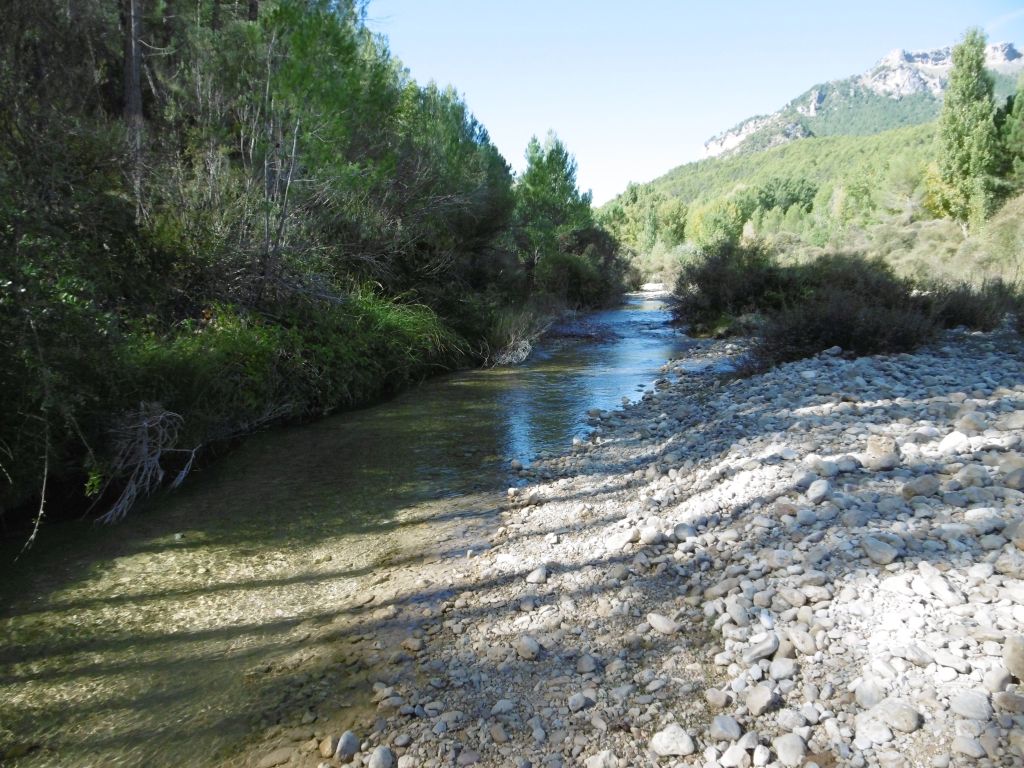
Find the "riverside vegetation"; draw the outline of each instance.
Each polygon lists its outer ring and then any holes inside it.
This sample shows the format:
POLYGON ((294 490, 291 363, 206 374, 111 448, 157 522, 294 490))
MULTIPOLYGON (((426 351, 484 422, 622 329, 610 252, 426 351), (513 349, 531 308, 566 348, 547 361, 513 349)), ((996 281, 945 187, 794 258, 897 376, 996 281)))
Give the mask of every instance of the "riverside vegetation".
POLYGON ((527 168, 517 179, 454 89, 418 84, 363 23, 362 3, 319 0, 104 2, 44 2, 12 7, 0 32, 0 392, 0 523, 16 531, 32 511, 65 514, 91 503, 108 521, 122 518, 138 498, 169 480, 180 481, 204 451, 265 424, 306 418, 372 401, 439 370, 521 356, 554 308, 601 305, 621 291, 628 269, 615 240, 593 220, 589 196, 576 189, 574 159, 553 133, 527 147, 527 168))
MULTIPOLYGON (((209 526, 174 534, 197 514, 182 497, 176 517, 140 516, 131 546, 108 537, 112 568, 75 547, 49 554, 88 575, 69 585, 59 568, 41 570, 4 621, 1 757, 15 765, 94 764, 98 754, 161 763, 434 768, 453 765, 782 767, 1019 765, 1024 754, 1024 370, 1019 334, 1003 321, 1019 307, 1012 267, 1020 252, 1021 201, 1012 124, 1024 97, 997 111, 977 59, 980 35, 971 32, 956 54, 957 70, 940 124, 872 139, 826 139, 874 163, 884 142, 911 139, 932 170, 907 164, 917 185, 891 209, 873 183, 771 176, 698 204, 638 187, 595 219, 575 186, 572 159, 556 138, 529 144, 527 172, 515 180, 454 93, 413 84, 347 4, 247 2, 147 6, 128 0, 120 20, 98 4, 22 5, 5 27, 4 126, 12 141, 0 148, 4 237, 0 384, 14 399, 0 422, 8 507, 43 492, 75 500, 83 484, 118 516, 166 475, 187 472, 198 448, 266 423, 364 402, 429 372, 470 359, 515 359, 553 302, 583 305, 605 301, 629 275, 615 238, 635 247, 649 270, 666 254, 679 276, 680 316, 711 336, 752 329, 753 341, 702 340, 636 403, 590 413, 591 434, 564 454, 505 464, 512 480, 503 500, 439 498, 388 528, 345 533, 332 487, 329 525, 304 490, 269 479, 276 539, 226 524, 213 497, 209 526), (925 282, 909 264, 927 251, 954 273, 968 263, 1006 280, 925 282), (93 68, 87 76, 68 63, 84 50, 93 68), (762 370, 721 374, 721 360, 762 370)), ((781 149, 811 158, 821 145, 809 139, 781 149)), ((762 168, 787 154, 776 149, 745 160, 762 168)), ((337 469, 327 460, 311 471, 322 478, 337 469)), ((732 158, 700 168, 739 169, 732 158)))

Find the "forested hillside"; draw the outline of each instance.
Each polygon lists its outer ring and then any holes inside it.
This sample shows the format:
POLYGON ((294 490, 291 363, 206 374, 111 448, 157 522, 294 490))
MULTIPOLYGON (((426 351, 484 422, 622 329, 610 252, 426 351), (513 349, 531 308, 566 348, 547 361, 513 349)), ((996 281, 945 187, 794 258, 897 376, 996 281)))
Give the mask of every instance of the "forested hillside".
MULTIPOLYGON (((855 251, 884 258, 907 274, 976 279, 985 273, 1017 280, 1024 237, 1016 197, 1024 189, 1023 88, 1007 98, 998 96, 996 77, 985 70, 985 39, 972 31, 953 54, 954 64, 940 120, 865 136, 811 136, 760 151, 747 151, 684 165, 645 185, 633 185, 601 209, 600 218, 613 233, 638 253, 637 262, 645 272, 670 279, 693 254, 743 242, 759 242, 786 259, 802 260, 830 251, 855 251)), ((870 124, 871 109, 863 117, 870 124)))
POLYGON ((593 221, 588 197, 575 188, 575 160, 553 133, 528 147, 528 168, 518 180, 454 89, 418 84, 363 22, 360 2, 319 0, 43 1, 9 7, 0 30, 0 356, 0 521, 25 508, 61 513, 82 508, 86 494, 109 521, 124 515, 138 497, 173 478, 182 479, 204 449, 271 422, 307 417, 367 402, 439 369, 492 359, 530 334, 536 306, 598 304, 617 293, 625 270, 614 240, 593 221))

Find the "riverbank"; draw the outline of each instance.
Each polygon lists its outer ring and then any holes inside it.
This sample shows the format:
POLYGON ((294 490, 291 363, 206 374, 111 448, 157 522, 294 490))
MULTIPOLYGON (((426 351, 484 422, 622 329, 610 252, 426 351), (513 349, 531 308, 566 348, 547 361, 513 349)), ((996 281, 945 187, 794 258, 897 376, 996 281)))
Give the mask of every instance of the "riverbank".
MULTIPOLYGON (((742 380, 720 380, 687 364, 669 365, 653 393, 620 411, 597 414, 594 438, 574 452, 529 466, 509 494, 497 528, 458 542, 423 570, 418 586, 394 592, 380 605, 357 642, 381 660, 372 691, 377 713, 364 716, 341 745, 356 750, 355 765, 480 766, 799 765, 902 765, 1019 764, 1024 746, 1024 700, 1015 683, 1024 673, 1024 538, 1017 532, 1024 510, 1024 366, 1018 337, 1002 331, 991 334, 953 334, 914 354, 848 360, 828 353, 742 380)), ((341 731, 328 728, 333 702, 325 701, 302 724, 273 726, 253 750, 252 765, 317 765, 333 752, 341 731)))

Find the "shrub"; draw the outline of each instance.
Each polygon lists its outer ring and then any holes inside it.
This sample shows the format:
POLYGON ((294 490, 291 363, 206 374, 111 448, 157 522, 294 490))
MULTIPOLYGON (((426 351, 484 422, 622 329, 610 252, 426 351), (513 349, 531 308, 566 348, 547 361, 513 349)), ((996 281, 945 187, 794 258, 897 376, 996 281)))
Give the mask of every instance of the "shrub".
POLYGON ((764 366, 814 355, 832 346, 839 346, 846 352, 858 355, 910 351, 933 337, 937 328, 935 321, 908 295, 902 305, 887 305, 873 301, 871 297, 839 286, 823 287, 807 302, 772 313, 764 325, 753 351, 754 358, 764 366))
POLYGON ((987 331, 996 328, 1015 306, 1015 290, 1011 285, 1000 279, 986 280, 977 288, 965 281, 933 286, 928 295, 936 321, 944 328, 964 326, 973 330, 987 331))
POLYGON ((717 327, 731 327, 734 319, 740 314, 778 309, 793 301, 800 292, 799 275, 796 271, 783 269, 763 247, 726 244, 702 252, 695 261, 684 266, 675 286, 675 292, 679 300, 675 311, 678 318, 690 324, 694 333, 705 333, 717 327))

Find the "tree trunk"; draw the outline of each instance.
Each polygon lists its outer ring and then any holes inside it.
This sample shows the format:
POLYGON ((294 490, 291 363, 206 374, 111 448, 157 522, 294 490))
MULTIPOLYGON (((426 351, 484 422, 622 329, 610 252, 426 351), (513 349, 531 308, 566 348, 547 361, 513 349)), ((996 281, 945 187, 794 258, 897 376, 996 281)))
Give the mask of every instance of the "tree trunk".
POLYGON ((259 13, 259 0, 248 0, 248 21, 257 21, 259 13))
POLYGON ((142 217, 142 198, 141 194, 142 172, 142 141, 144 124, 141 89, 141 74, 142 68, 140 44, 141 24, 141 0, 124 0, 124 44, 124 117, 128 132, 131 181, 136 204, 136 220, 142 217))

